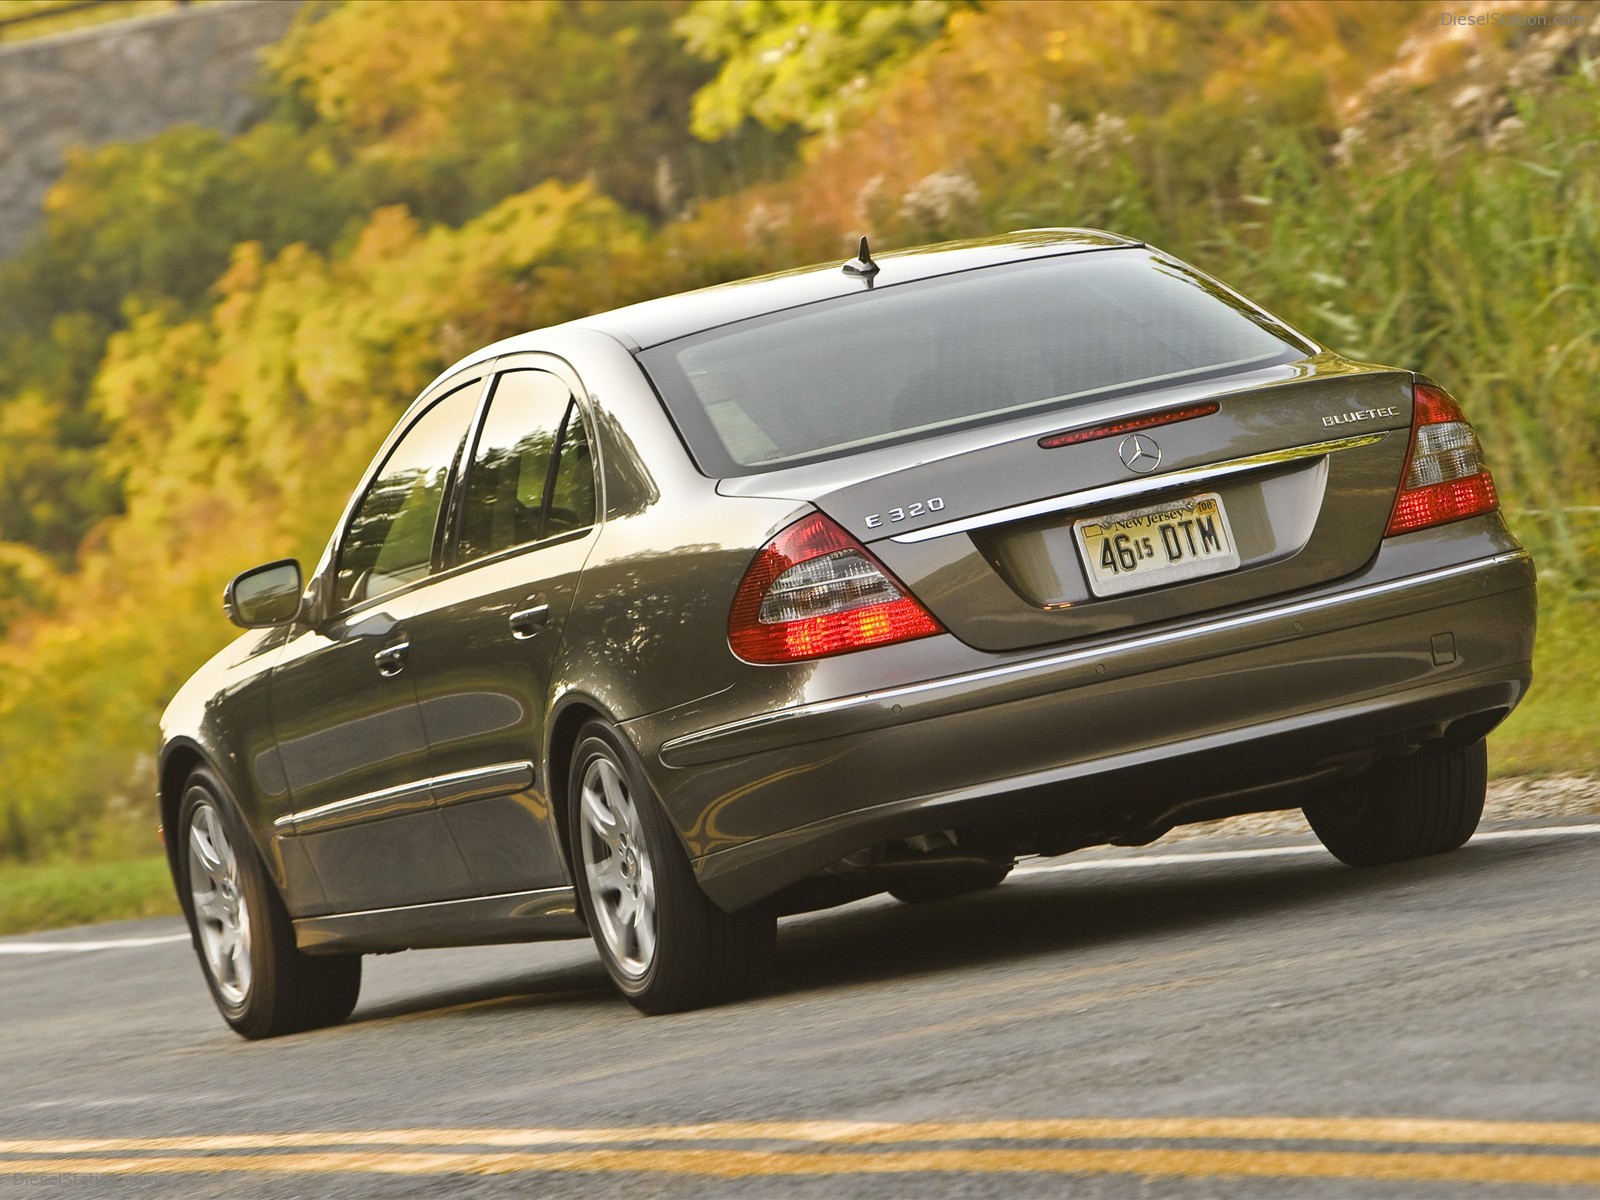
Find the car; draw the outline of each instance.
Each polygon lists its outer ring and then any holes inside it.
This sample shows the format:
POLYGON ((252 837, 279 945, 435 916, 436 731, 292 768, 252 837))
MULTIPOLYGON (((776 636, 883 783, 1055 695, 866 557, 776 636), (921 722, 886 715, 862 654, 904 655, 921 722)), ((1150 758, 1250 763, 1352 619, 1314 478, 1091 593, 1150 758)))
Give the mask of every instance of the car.
POLYGON ((497 342, 452 365, 412 403, 372 462, 314 569, 286 559, 243 572, 226 588, 225 611, 246 632, 185 683, 163 715, 158 796, 172 873, 205 978, 227 1024, 251 1039, 337 1023, 354 1010, 364 953, 591 935, 614 985, 644 1013, 672 1012, 751 995, 770 967, 778 917, 882 893, 922 904, 1001 884, 1020 857, 1151 842, 1179 824, 1299 807, 1330 852, 1353 866, 1392 862, 1458 848, 1477 828, 1486 789, 1485 739, 1531 685, 1535 568, 1507 527, 1477 436, 1454 398, 1426 375, 1340 357, 1203 273, 1139 241, 1100 231, 1056 228, 874 255, 864 238, 855 259, 661 298, 497 342))

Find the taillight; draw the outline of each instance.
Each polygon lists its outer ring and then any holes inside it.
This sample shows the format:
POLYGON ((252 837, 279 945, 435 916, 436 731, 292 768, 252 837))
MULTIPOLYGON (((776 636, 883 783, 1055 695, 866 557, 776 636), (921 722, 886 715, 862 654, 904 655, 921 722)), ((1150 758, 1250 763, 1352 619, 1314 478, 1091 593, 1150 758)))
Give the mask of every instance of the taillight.
POLYGON ((738 657, 754 663, 780 663, 821 657, 943 633, 943 627, 885 571, 859 542, 822 513, 813 513, 782 530, 759 551, 736 592, 729 619, 729 643, 738 657))
POLYGON ((1477 437, 1455 400, 1441 389, 1424 383, 1414 386, 1414 422, 1405 473, 1385 536, 1408 532, 1494 511, 1498 506, 1498 498, 1477 437))

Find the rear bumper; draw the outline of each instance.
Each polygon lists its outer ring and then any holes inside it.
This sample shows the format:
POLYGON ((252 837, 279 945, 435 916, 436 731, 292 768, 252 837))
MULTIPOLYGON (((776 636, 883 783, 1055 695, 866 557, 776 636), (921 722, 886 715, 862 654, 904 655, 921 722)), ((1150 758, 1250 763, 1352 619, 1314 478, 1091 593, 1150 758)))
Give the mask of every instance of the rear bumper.
POLYGON ((785 708, 702 730, 656 730, 645 755, 652 781, 682 833, 707 895, 730 909, 758 900, 866 845, 934 830, 973 825, 1051 826, 1096 819, 1149 823, 1182 802, 1261 789, 1369 758, 1416 736, 1480 736, 1518 703, 1530 682, 1535 609, 1533 564, 1517 550, 1391 579, 933 680, 785 708))

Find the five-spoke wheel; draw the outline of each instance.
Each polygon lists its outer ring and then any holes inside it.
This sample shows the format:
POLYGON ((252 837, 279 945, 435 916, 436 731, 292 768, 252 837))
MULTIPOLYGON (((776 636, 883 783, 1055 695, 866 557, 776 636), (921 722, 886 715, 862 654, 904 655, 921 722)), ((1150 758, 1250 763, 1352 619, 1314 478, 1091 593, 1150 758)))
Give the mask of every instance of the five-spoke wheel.
POLYGON ((587 765, 580 792, 582 866, 599 936, 603 937, 620 970, 631 978, 643 978, 654 960, 658 940, 655 872, 637 809, 617 763, 607 756, 594 756, 587 765))
POLYGON ((680 839, 651 790, 628 742, 611 724, 593 720, 580 732, 568 777, 568 825, 579 904, 608 971, 619 990, 642 1012, 662 1013, 699 1007, 747 994, 759 986, 770 962, 775 940, 775 916, 765 905, 728 914, 718 907, 700 889, 680 839))
POLYGON ((291 920, 244 823, 218 779, 204 768, 193 771, 185 788, 178 821, 177 879, 199 961, 221 1015, 236 1032, 248 1038, 264 1038, 341 1022, 354 1008, 361 984, 360 955, 304 955, 297 947, 291 920))
POLYGON ((190 815, 187 841, 189 890, 199 951, 221 1001, 230 1008, 242 1007, 249 996, 252 980, 251 949, 251 915, 241 885, 238 858, 231 843, 215 801, 200 788, 190 815))

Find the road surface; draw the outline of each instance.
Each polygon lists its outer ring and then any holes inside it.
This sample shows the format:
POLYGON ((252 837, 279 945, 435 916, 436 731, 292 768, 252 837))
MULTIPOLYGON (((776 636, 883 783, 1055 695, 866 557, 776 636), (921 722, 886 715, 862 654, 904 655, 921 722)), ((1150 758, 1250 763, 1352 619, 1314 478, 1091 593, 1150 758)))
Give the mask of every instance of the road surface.
POLYGON ((644 1019, 615 998, 587 942, 423 952, 369 959, 361 1005, 345 1026, 273 1042, 243 1043, 215 1015, 178 922, 145 921, 0 940, 0 1197, 825 1196, 1325 1197, 1600 1196, 1600 822, 1585 816, 1487 828, 1462 852, 1365 872, 1340 867, 1305 834, 1192 841, 1025 864, 996 892, 919 908, 876 899, 781 924, 778 975, 769 994, 731 1008, 644 1019))

